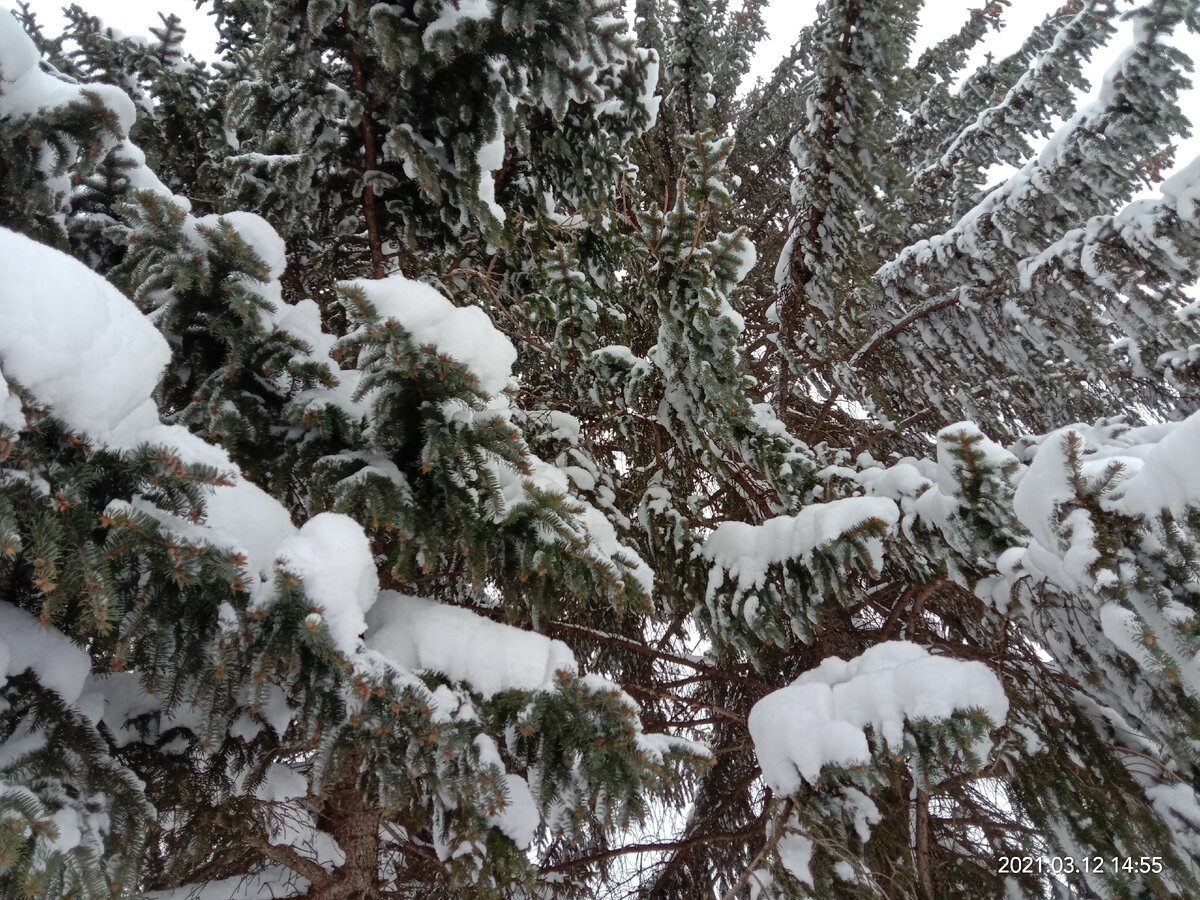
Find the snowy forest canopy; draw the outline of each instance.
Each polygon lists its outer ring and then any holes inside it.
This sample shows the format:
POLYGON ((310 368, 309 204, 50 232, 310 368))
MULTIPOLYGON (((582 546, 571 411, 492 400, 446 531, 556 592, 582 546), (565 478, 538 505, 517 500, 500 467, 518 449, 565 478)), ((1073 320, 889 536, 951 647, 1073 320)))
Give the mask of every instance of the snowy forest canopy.
POLYGON ((60 34, 23 2, 0 12, 0 897, 230 900, 376 898, 767 900, 771 898, 1156 898, 1200 896, 1200 159, 1186 159, 1192 62, 1181 41, 1200 35, 1200 0, 1071 0, 1035 24, 1010 54, 979 53, 1011 26, 1004 1, 957 11, 959 27, 929 47, 916 47, 920 0, 826 0, 774 72, 743 89, 766 25, 759 0, 235 0, 201 0, 219 34, 216 60, 197 61, 177 17, 162 17, 146 39, 119 34, 74 5, 60 34), (1098 86, 1084 76, 1104 53, 1114 60, 1098 86))

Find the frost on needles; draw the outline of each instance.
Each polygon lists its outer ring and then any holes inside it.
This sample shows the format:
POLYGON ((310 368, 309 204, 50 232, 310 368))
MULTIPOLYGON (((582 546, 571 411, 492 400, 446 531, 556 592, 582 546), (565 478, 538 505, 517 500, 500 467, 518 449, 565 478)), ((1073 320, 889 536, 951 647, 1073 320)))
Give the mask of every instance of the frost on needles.
POLYGON ((78 6, 52 35, 25 2, 0 15, 0 896, 52 898, 602 898, 1132 898, 1200 896, 1200 432, 1196 274, 1200 269, 1200 161, 1182 160, 1197 0, 1075 0, 1048 13, 1007 57, 986 52, 1006 4, 971 9, 943 41, 917 48, 918 0, 825 0, 775 71, 742 90, 764 28, 764 1, 635 0, 519 0, 206 2, 220 35, 216 63, 197 62, 177 18, 162 17, 143 39, 120 34, 78 6), (1084 71, 1100 53, 1113 61, 1088 101, 1084 71), (1014 856, 1061 864, 1003 867, 1014 856))

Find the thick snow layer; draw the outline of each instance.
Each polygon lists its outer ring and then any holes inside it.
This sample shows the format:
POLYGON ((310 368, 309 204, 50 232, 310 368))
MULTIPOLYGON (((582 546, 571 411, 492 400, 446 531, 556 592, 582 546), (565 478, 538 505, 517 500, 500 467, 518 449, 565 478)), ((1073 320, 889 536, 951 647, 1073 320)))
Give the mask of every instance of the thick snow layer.
POLYGON ((735 283, 740 283, 753 269, 757 263, 758 259, 756 246, 747 238, 743 237, 740 246, 740 251, 738 257, 738 266, 734 278, 735 283))
MULTIPOLYGON (((259 313, 261 327, 269 329, 290 312, 291 307, 283 299, 280 279, 286 268, 286 245, 282 238, 266 220, 253 213, 234 211, 227 213, 202 217, 186 216, 184 228, 191 243, 199 254, 209 253, 213 241, 199 229, 203 229, 210 234, 219 234, 225 231, 231 231, 254 252, 266 266, 266 276, 263 280, 245 279, 243 285, 259 295, 270 306, 270 313, 259 313)), ((179 206, 182 199, 171 195, 170 200, 179 206)))
POLYGON ((307 796, 309 792, 308 780, 303 774, 290 766, 280 763, 272 763, 255 791, 255 798, 271 802, 282 802, 307 796))
MULTIPOLYGON (((1108 505, 1126 514, 1153 517, 1170 510, 1176 517, 1182 517, 1187 507, 1200 504, 1200 467, 1197 462, 1200 451, 1200 413, 1196 413, 1174 426, 1145 453, 1143 464, 1122 483, 1118 492, 1108 505)), ((1124 459, 1125 466, 1132 468, 1131 461, 1124 459)))
POLYGON ((1090 589, 1117 576, 1106 570, 1092 575, 1091 568, 1099 557, 1091 515, 1084 508, 1066 509, 1075 498, 1067 457, 1067 438, 1074 438, 1079 448, 1079 465, 1084 478, 1098 478, 1115 462, 1123 466, 1112 492, 1100 499, 1104 509, 1153 521, 1165 511, 1181 518, 1187 509, 1200 504, 1200 469, 1195 465, 1196 447, 1200 445, 1200 413, 1179 422, 1160 424, 1114 432, 1103 426, 1076 425, 1059 430, 1040 441, 1018 485, 1014 498, 1014 512, 1033 537, 1026 549, 1009 551, 1005 573, 1018 577, 1022 572, 1049 579, 1064 590, 1090 589))
POLYGON ((1095 532, 1089 513, 1083 509, 1066 510, 1066 506, 1075 496, 1069 478, 1068 442, 1076 439, 1081 447, 1086 444, 1086 426, 1075 426, 1052 433, 1040 445, 1018 484, 1013 500, 1013 507, 1018 519, 1031 532, 1032 538, 1021 561, 1022 566, 1028 571, 1048 577, 1064 589, 1093 586, 1094 582, 1090 572, 1100 555, 1095 545, 1095 532))
MULTIPOLYGON (((713 576, 719 580, 723 571, 736 579, 741 591, 763 586, 769 566, 793 559, 809 559, 815 550, 837 539, 868 520, 879 520, 891 526, 899 520, 897 504, 888 498, 875 496, 845 498, 822 504, 811 504, 793 516, 778 516, 759 525, 728 521, 719 525, 705 543, 704 555, 714 566, 713 576)), ((876 569, 882 564, 882 546, 874 541, 873 554, 876 569)))
POLYGON ((277 231, 259 215, 242 211, 225 212, 219 216, 206 216, 195 220, 197 225, 215 228, 223 221, 232 227, 266 265, 271 279, 278 279, 286 270, 286 244, 277 231))
POLYGON ((622 559, 629 565, 629 573, 645 595, 650 597, 653 593, 653 571, 649 565, 630 548, 622 544, 616 530, 606 516, 589 503, 582 503, 582 510, 578 515, 583 527, 581 538, 586 540, 590 552, 601 560, 622 559))
POLYGON ((980 709, 998 726, 1007 716, 1008 702, 998 678, 982 663, 935 656, 916 644, 898 641, 879 644, 849 662, 833 656, 786 687, 769 694, 754 705, 747 721, 766 784, 778 793, 791 794, 804 782, 815 782, 826 764, 851 765, 868 762, 871 752, 864 730, 868 726, 894 749, 902 743, 905 721, 920 718, 943 719, 960 710, 980 709))
POLYGON ((489 822, 512 840, 522 850, 527 849, 532 843, 540 823, 540 816, 531 790, 527 781, 521 776, 505 772, 505 766, 494 741, 491 737, 481 734, 475 738, 475 744, 479 751, 479 763, 484 766, 493 766, 503 773, 505 804, 501 810, 490 817, 489 822))
POLYGON ((1100 620, 1102 633, 1115 645, 1145 668, 1154 668, 1154 661, 1141 639, 1143 628, 1136 614, 1114 603, 1106 603, 1100 609, 1100 620))
MULTIPOLYGON (((70 256, 0 227, 0 372, 6 381, 16 381, 71 429, 102 445, 127 450, 146 444, 167 448, 185 465, 206 465, 230 476, 227 485, 214 488, 206 501, 206 520, 201 527, 134 501, 130 506, 152 515, 172 531, 245 555, 247 570, 260 578, 248 588, 256 596, 268 591, 278 547, 298 534, 286 509, 264 491, 243 478, 225 452, 181 427, 162 424, 151 394, 171 354, 163 337, 131 302, 99 276, 70 256)), ((343 628, 361 628, 362 595, 372 583, 364 570, 371 556, 360 528, 341 516, 323 520, 308 537, 302 532, 291 550, 307 586, 337 610, 329 627, 344 638, 343 628), (351 580, 334 588, 329 585, 334 571, 351 580), (311 578, 320 581, 316 589, 307 584, 311 578), (349 538, 350 524, 358 538, 349 538), (349 611, 358 608, 358 622, 349 611), (341 596, 359 598, 343 602, 341 596)), ((272 249, 263 227, 250 230, 256 248, 272 249)), ((239 228, 250 220, 237 220, 239 228)), ((276 255, 267 264, 279 263, 276 255)))
POLYGON ((334 643, 343 654, 351 655, 358 649, 359 637, 366 629, 365 614, 374 602, 379 590, 378 577, 370 545, 361 527, 352 519, 344 515, 329 512, 319 514, 304 524, 298 534, 287 538, 277 547, 276 556, 280 565, 303 579, 307 597, 322 608, 323 617, 334 643))
POLYGON ((146 502, 136 499, 129 503, 117 502, 110 505, 109 514, 133 509, 151 516, 166 528, 187 540, 208 542, 230 553, 243 555, 247 571, 259 578, 247 587, 257 600, 269 591, 276 549, 282 541, 296 533, 288 511, 276 500, 256 485, 245 480, 222 448, 207 443, 182 427, 160 424, 153 401, 147 401, 113 428, 104 443, 117 449, 129 449, 145 443, 165 448, 186 466, 205 465, 229 475, 226 483, 213 489, 206 497, 204 523, 200 525, 168 514, 146 502))
POLYGON ((151 721, 150 731, 145 739, 153 744, 161 734, 176 728, 186 728, 197 734, 202 732, 205 722, 205 714, 199 707, 186 703, 178 703, 165 713, 166 700, 145 690, 138 675, 132 672, 120 672, 92 678, 88 683, 88 692, 83 698, 81 706, 96 702, 98 706, 97 720, 105 723, 118 747, 144 740, 136 725, 131 724, 135 719, 152 714, 161 714, 151 721))
POLYGON ((0 686, 5 678, 12 677, 31 669, 43 686, 57 692, 67 704, 74 704, 79 698, 90 670, 90 657, 55 628, 43 626, 36 617, 6 602, 0 602, 0 686))
POLYGON ((495 818, 494 824, 522 850, 527 850, 532 843, 540 823, 540 816, 527 781, 519 775, 506 774, 505 779, 506 806, 495 818))
POLYGON ((466 609, 442 604, 432 600, 383 591, 367 616, 369 628, 365 644, 389 663, 408 671, 436 671, 456 682, 463 682, 486 698, 507 690, 537 691, 551 688, 557 670, 577 671, 577 664, 570 649, 560 641, 514 627, 494 622, 466 609))
MULTIPOLYGON (((499 524, 536 501, 538 492, 570 497, 570 481, 564 469, 546 462, 531 453, 526 456, 527 470, 520 471, 504 460, 493 457, 484 462, 498 490, 498 503, 488 505, 488 515, 499 524)), ((586 555, 617 573, 622 567, 637 584, 641 592, 649 597, 653 588, 653 571, 633 550, 622 544, 616 530, 606 516, 585 500, 576 496, 569 498, 579 511, 563 524, 572 530, 575 541, 586 555)), ((479 410, 459 400, 445 402, 440 410, 448 423, 461 423, 468 426, 497 419, 509 420, 511 413, 507 396, 492 398, 479 410)), ((538 531, 538 538, 548 544, 562 539, 557 531, 546 528, 538 531)))
POLYGON ((660 61, 656 52, 648 48, 638 48, 637 52, 641 58, 647 60, 646 76, 639 101, 649 114, 649 126, 653 127, 656 122, 662 98, 660 94, 656 96, 660 77, 660 61))
POLYGON ((67 852, 79 846, 83 840, 82 821, 77 811, 71 807, 65 806, 52 814, 52 819, 58 831, 58 837, 53 840, 56 849, 62 852, 67 852))
POLYGON ((900 504, 921 496, 932 484, 931 479, 918 468, 918 461, 908 458, 887 467, 874 467, 857 470, 854 475, 855 481, 863 486, 869 496, 884 497, 900 504))
MULTIPOLYGON (((241 478, 236 478, 231 486, 218 488, 207 499, 205 525, 210 539, 246 556, 248 569, 255 573, 269 574, 273 567, 276 547, 296 530, 286 509, 258 486, 241 478)), ((222 469, 234 470, 232 463, 227 463, 222 469)), ((191 459, 196 459, 195 454, 188 454, 191 459)), ((172 442, 177 449, 181 444, 172 442)))
POLYGON ((1177 831, 1184 831, 1193 837, 1200 832, 1200 802, 1194 789, 1185 782, 1174 784, 1159 784, 1148 788, 1145 793, 1159 815, 1177 831))
MULTIPOLYGON (((996 471, 1004 471, 1010 466, 1019 467, 1019 462, 1009 451, 987 438, 973 421, 960 421, 938 431, 936 461, 908 459, 897 464, 895 477, 903 481, 907 488, 918 489, 915 478, 927 477, 935 482, 930 489, 919 491, 915 499, 902 501, 902 508, 925 524, 945 530, 953 516, 961 511, 962 498, 961 493, 965 462, 955 451, 962 447, 964 439, 970 441, 974 452, 982 456, 985 463, 996 471)), ((912 521, 906 518, 905 527, 912 521)))
POLYGON ((0 117, 18 117, 35 113, 40 110, 57 108, 81 99, 84 91, 98 96, 104 106, 116 113, 119 132, 126 134, 136 119, 136 109, 131 98, 115 86, 99 84, 78 85, 67 82, 42 71, 39 66, 40 54, 14 17, 3 9, 0 13, 0 77, 4 81, 0 89, 0 117))
POLYGON ((206 882, 202 885, 190 885, 170 890, 146 892, 140 895, 147 900, 280 900, 291 897, 301 897, 307 894, 310 882, 283 866, 268 866, 257 873, 206 882))
POLYGON ((484 311, 476 307, 457 307, 431 286, 396 274, 380 280, 354 280, 349 285, 362 291, 380 317, 393 320, 405 330, 417 345, 432 345, 439 352, 462 364, 479 379, 480 387, 489 394, 497 394, 504 390, 511 376, 517 353, 510 341, 495 328, 484 311))
POLYGON ((127 298, 73 257, 0 227, 0 366, 6 378, 19 382, 73 430, 103 439, 109 435, 113 424, 122 420, 150 396, 171 354, 165 340, 127 298))
POLYGON ((1023 475, 1013 498, 1014 511, 1024 526, 1030 530, 1036 542, 1046 548, 1056 549, 1060 544, 1055 525, 1058 507, 1074 498, 1074 493, 1067 482, 1068 465, 1066 447, 1068 440, 1082 439, 1077 429, 1067 428, 1053 433, 1044 440, 1023 475))
POLYGON ((173 194, 147 164, 144 152, 136 145, 125 138, 113 149, 111 158, 116 162, 126 162, 130 165, 122 167, 122 175, 129 181, 131 189, 138 191, 147 191, 169 199, 187 213, 191 212, 191 202, 185 197, 173 194))
POLYGON ((1181 217, 1187 220, 1195 218, 1200 212, 1200 155, 1161 183, 1160 193, 1174 203, 1181 217))
POLYGON ((314 357, 322 359, 328 358, 338 339, 323 330, 321 319, 320 308, 316 302, 310 299, 301 299, 294 304, 286 305, 281 308, 279 316, 275 324, 280 329, 308 344, 314 357))
MULTIPOLYGON (((0 17, 0 78, 10 84, 17 81, 38 67, 40 56, 34 44, 28 37, 14 16, 9 15, 6 10, 4 15, 0 17)), ((7 85, 3 90, 6 94, 9 89, 7 85)))

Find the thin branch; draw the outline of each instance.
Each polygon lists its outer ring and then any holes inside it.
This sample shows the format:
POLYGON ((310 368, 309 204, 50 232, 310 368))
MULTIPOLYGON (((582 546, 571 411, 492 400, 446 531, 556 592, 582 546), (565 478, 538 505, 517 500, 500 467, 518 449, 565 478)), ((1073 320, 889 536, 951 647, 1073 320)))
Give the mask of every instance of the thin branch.
POLYGON ((738 895, 747 884, 755 871, 759 869, 771 851, 775 848, 785 832, 784 824, 792 809, 793 801, 789 798, 783 804, 772 825, 771 833, 758 853, 739 877, 722 896, 721 900, 735 900, 738 895))

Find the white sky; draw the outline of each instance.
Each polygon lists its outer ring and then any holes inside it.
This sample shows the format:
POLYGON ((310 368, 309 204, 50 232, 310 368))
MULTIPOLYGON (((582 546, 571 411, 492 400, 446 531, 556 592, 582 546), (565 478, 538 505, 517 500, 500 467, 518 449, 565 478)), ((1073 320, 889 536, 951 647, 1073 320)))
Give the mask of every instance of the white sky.
MULTIPOLYGON (((204 11, 196 11, 194 0, 31 0, 30 6, 44 27, 51 33, 58 24, 65 21, 61 16, 61 10, 75 1, 90 14, 99 17, 105 24, 127 34, 148 34, 150 28, 161 24, 157 14, 177 14, 189 32, 188 51, 200 58, 208 58, 213 55, 216 36, 209 16, 204 11)), ((16 6, 15 0, 0 0, 0 8, 16 6)))
MULTIPOLYGON (((189 31, 188 51, 201 58, 211 57, 215 38, 210 19, 205 12, 196 10, 194 0, 78 0, 83 7, 109 25, 125 33, 148 33, 149 28, 159 24, 157 13, 176 13, 189 31)), ((751 77, 766 75, 792 44, 800 28, 811 19, 818 0, 774 0, 766 15, 770 37, 760 46, 751 77)), ((992 34, 975 55, 973 62, 980 63, 984 52, 990 51, 999 58, 1017 48, 1030 29, 1057 0, 1013 0, 1004 17, 1008 26, 1000 32, 992 34)), ((969 8, 982 4, 986 0, 927 0, 917 41, 918 50, 950 34, 960 26, 969 8)), ((1131 29, 1124 24, 1120 32, 1087 70, 1094 91, 1117 53, 1130 43, 1131 29)), ((52 27, 60 21, 59 14, 66 0, 32 0, 31 6, 45 25, 52 27)), ((1176 163, 1185 164, 1200 154, 1200 137, 1192 137, 1179 148, 1176 163)), ((1184 98, 1183 107, 1200 129, 1200 90, 1194 89, 1184 98)), ((1176 43, 1194 59, 1200 59, 1200 37, 1193 35, 1176 35, 1176 43)), ((0 8, 13 5, 11 0, 0 0, 0 8)))

